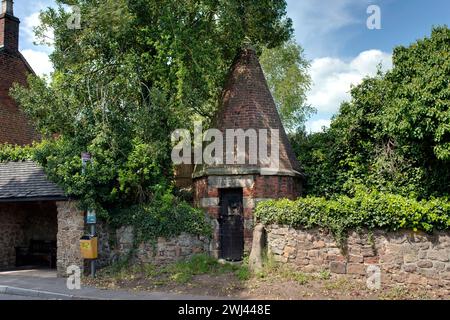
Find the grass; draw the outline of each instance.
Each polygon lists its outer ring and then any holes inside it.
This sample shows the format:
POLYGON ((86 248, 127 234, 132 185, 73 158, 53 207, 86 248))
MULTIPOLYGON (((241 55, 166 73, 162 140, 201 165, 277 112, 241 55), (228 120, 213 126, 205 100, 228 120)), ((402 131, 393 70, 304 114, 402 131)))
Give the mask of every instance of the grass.
POLYGON ((415 299, 429 299, 429 298, 426 293, 422 293, 417 296, 414 295, 410 293, 410 292, 406 287, 398 285, 388 289, 387 292, 384 292, 379 295, 380 300, 394 300, 415 299))
POLYGON ((327 280, 331 279, 331 272, 328 270, 323 270, 319 272, 318 277, 321 280, 327 280))
POLYGON ((169 275, 170 279, 178 283, 183 284, 191 281, 195 275, 209 274, 213 275, 217 274, 232 273, 242 272, 240 266, 234 265, 227 263, 222 264, 215 259, 207 255, 202 254, 200 255, 195 255, 190 259, 185 261, 181 261, 170 265, 162 269, 162 273, 169 275))
POLYGON ((313 274, 308 274, 294 269, 288 265, 278 263, 274 260, 272 256, 267 256, 267 254, 264 258, 263 269, 259 272, 254 275, 260 279, 267 280, 272 279, 291 280, 296 282, 301 285, 305 285, 316 278, 313 274))
POLYGON ((194 256, 188 260, 178 262, 162 267, 158 267, 152 264, 140 264, 131 266, 128 260, 120 260, 102 271, 101 275, 116 280, 121 280, 132 279, 139 275, 149 280, 154 280, 154 283, 164 284, 168 281, 172 281, 178 284, 185 284, 191 282, 194 276, 207 274, 212 275, 217 275, 229 273, 233 273, 240 281, 246 281, 251 277, 251 273, 246 263, 238 265, 227 263, 221 263, 217 260, 205 254, 194 255, 194 256))

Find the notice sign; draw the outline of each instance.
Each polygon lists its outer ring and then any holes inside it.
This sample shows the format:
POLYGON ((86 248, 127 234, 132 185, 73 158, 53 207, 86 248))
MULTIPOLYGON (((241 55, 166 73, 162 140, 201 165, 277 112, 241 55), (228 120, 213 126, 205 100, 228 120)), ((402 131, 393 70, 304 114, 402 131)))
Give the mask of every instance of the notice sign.
POLYGON ((95 211, 91 211, 91 210, 87 212, 86 221, 87 224, 96 224, 97 220, 96 219, 96 215, 95 211))

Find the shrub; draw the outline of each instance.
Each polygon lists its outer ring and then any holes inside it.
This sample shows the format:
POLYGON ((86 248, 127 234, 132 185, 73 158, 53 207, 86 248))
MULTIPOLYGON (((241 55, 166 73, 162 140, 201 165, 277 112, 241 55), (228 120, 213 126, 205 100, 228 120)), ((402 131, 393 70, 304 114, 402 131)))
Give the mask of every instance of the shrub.
POLYGON ((156 194, 152 201, 145 203, 123 208, 119 208, 113 209, 110 215, 110 221, 114 227, 119 227, 128 225, 133 226, 136 232, 135 239, 137 243, 144 241, 155 241, 159 237, 171 238, 179 235, 184 232, 195 235, 212 236, 212 229, 206 218, 205 213, 200 209, 194 208, 184 201, 180 200, 172 194, 170 190, 166 190, 161 194, 156 194))
POLYGON ((385 229, 393 231, 403 228, 428 232, 436 230, 446 230, 450 228, 450 202, 448 198, 436 198, 429 200, 418 200, 398 195, 374 191, 366 192, 360 190, 355 193, 354 197, 341 196, 328 200, 324 198, 311 196, 293 201, 285 199, 281 200, 270 200, 259 203, 256 210, 256 216, 263 224, 279 224, 286 225, 296 228, 309 228, 320 227, 328 229, 336 236, 338 241, 342 240, 348 230, 355 229, 366 229, 370 230, 377 229, 385 229))

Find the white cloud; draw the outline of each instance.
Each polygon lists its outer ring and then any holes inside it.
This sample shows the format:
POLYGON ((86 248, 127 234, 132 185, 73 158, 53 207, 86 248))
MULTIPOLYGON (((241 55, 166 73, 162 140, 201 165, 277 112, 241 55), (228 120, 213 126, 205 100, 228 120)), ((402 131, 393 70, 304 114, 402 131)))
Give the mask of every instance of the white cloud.
POLYGON ((348 62, 338 58, 328 57, 313 59, 310 70, 313 83, 313 87, 308 94, 308 103, 317 109, 318 113, 333 113, 337 112, 341 103, 350 99, 350 93, 351 85, 356 85, 360 83, 364 77, 376 75, 377 66, 380 62, 384 71, 392 68, 392 55, 378 50, 369 50, 361 52, 356 58, 348 62))
POLYGON ((331 120, 327 119, 318 119, 320 120, 316 120, 308 121, 306 124, 306 132, 308 133, 312 133, 321 132, 323 129, 323 127, 329 128, 331 123, 331 120))
POLYGON ((336 53, 340 46, 344 46, 346 42, 344 38, 351 36, 348 34, 340 34, 340 41, 336 42, 332 34, 343 28, 354 25, 360 24, 362 28, 365 28, 365 22, 367 18, 366 9, 371 0, 300 0, 288 0, 288 8, 289 16, 293 18, 296 37, 299 43, 313 56, 318 56, 332 53, 336 53), (335 49, 336 52, 330 52, 335 49))
POLYGON ((26 49, 21 51, 22 54, 31 66, 36 73, 37 75, 42 76, 46 74, 49 75, 52 71, 53 73, 53 67, 51 62, 47 53, 30 49, 26 49))
MULTIPOLYGON (((25 17, 23 22, 22 23, 21 30, 25 35, 26 36, 25 40, 31 44, 37 41, 38 40, 35 36, 34 29, 40 25, 41 24, 40 17, 40 13, 41 12, 37 11, 26 17, 25 17)), ((45 39, 46 43, 48 43, 52 44, 53 42, 54 37, 53 30, 48 30, 45 34, 45 39)))
POLYGON ((20 30, 22 36, 21 41, 22 47, 27 48, 21 51, 22 54, 39 77, 40 76, 47 75, 53 72, 53 67, 48 55, 54 50, 52 45, 54 36, 53 30, 48 30, 45 34, 45 41, 50 44, 50 46, 42 45, 35 46, 34 43, 39 41, 35 36, 34 29, 41 24, 40 17, 40 11, 53 3, 50 1, 43 2, 39 1, 40 2, 33 2, 31 10, 30 9, 31 14, 22 19, 20 30))

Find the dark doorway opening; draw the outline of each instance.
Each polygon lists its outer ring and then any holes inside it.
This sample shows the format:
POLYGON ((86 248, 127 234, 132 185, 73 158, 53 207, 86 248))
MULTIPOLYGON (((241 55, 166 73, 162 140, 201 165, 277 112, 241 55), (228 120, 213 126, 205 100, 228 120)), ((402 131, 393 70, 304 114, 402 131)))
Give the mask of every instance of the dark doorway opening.
POLYGON ((240 261, 243 259, 244 247, 244 223, 243 200, 243 189, 220 189, 220 215, 219 219, 220 231, 220 258, 230 261, 240 261))
POLYGON ((56 268, 57 227, 57 209, 54 201, 30 201, 28 202, 16 202, 0 203, 0 270, 20 270, 40 268, 52 269, 56 268))

